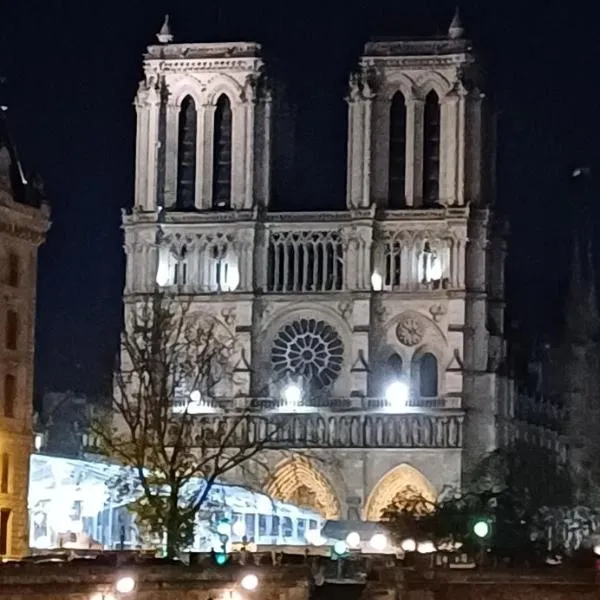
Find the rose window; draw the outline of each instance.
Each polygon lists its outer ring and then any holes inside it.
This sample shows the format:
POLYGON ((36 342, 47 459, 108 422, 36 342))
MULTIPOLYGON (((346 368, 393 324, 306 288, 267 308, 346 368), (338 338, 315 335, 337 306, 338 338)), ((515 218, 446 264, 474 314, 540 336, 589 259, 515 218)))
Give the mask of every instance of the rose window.
POLYGON ((336 330, 325 322, 321 320, 311 319, 300 319, 281 328, 274 341, 271 352, 272 365, 276 374, 282 376, 288 374, 299 375, 323 388, 330 385, 336 380, 340 373, 343 361, 343 344, 336 330))

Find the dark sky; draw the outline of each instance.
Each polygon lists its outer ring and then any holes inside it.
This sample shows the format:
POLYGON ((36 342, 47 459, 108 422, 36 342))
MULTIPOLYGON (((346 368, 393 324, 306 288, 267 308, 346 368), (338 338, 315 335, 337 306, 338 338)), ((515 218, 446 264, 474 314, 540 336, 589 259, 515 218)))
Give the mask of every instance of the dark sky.
MULTIPOLYGON (((131 204, 134 155, 134 111, 132 102, 141 74, 141 55, 159 27, 165 12, 170 12, 177 41, 254 40, 265 43, 282 61, 299 106, 301 135, 298 145, 306 205, 325 208, 344 205, 345 130, 343 94, 348 71, 356 62, 361 45, 371 35, 413 35, 445 33, 455 4, 438 0, 403 2, 399 0, 274 2, 230 0, 86 2, 71 0, 22 0, 4 3, 0 28, 0 72, 7 77, 12 127, 24 163, 42 173, 53 209, 53 225, 46 244, 41 248, 38 300, 37 389, 78 389, 91 392, 100 390, 115 353, 120 323, 123 268, 119 210, 131 204)), ((554 301, 565 263, 557 263, 564 248, 569 168, 580 160, 598 166, 600 122, 597 58, 600 52, 595 5, 589 1, 485 0, 460 3, 467 31, 482 54, 489 73, 489 88, 500 107, 499 201, 512 223, 509 271, 511 311, 528 330, 556 328, 559 318, 554 301)))

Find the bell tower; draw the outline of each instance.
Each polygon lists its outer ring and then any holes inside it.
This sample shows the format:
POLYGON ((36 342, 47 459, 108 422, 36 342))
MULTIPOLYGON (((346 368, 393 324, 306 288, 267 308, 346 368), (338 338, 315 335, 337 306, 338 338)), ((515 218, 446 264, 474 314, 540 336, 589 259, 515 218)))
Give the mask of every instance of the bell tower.
POLYGON ((141 211, 155 211, 158 206, 168 211, 182 212, 235 210, 242 211, 269 205, 270 169, 269 143, 271 127, 271 95, 266 82, 260 44, 243 42, 174 44, 167 17, 158 37, 159 44, 148 47, 144 60, 144 76, 135 99, 137 118, 135 205, 141 211))
POLYGON ((445 37, 421 39, 377 39, 366 44, 357 71, 351 75, 348 99, 348 139, 347 206, 351 208, 365 208, 374 203, 380 208, 393 210, 414 207, 462 206, 468 203, 480 204, 489 201, 482 187, 482 174, 486 168, 484 131, 485 124, 480 70, 469 40, 463 38, 464 32, 457 13, 445 37))
MULTIPOLYGON (((372 301, 372 323, 383 309, 414 325, 411 319, 419 320, 440 334, 437 365, 435 393, 452 399, 465 415, 462 469, 465 473, 481 456, 497 447, 495 419, 496 401, 500 384, 497 373, 503 361, 504 262, 505 254, 504 231, 493 214, 495 145, 493 122, 484 92, 481 66, 456 12, 445 37, 376 39, 366 44, 357 69, 350 77, 348 98, 347 208, 355 214, 374 207, 373 239, 380 252, 371 258, 377 294, 372 301)), ((395 370, 405 378, 424 380, 425 364, 415 352, 410 369, 397 363, 395 370)), ((407 361, 406 342, 390 336, 404 365, 407 361)))

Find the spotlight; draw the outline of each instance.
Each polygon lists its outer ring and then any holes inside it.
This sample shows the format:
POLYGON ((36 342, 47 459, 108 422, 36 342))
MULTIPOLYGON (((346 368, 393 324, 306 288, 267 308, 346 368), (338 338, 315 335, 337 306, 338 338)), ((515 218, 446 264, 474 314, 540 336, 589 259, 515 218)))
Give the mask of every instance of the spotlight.
POLYGON ((381 275, 381 274, 376 271, 374 271, 371 277, 371 281, 372 289, 375 291, 381 291, 383 286, 383 279, 381 275))
POLYGON ((393 409, 397 409, 405 407, 408 403, 409 397, 409 389, 407 385, 400 381, 396 381, 387 386, 385 393, 385 398, 388 406, 393 409))
POLYGON ((302 393, 301 389, 298 385, 294 384, 290 384, 284 388, 282 395, 285 402, 288 406, 294 406, 299 405, 302 399, 302 393))

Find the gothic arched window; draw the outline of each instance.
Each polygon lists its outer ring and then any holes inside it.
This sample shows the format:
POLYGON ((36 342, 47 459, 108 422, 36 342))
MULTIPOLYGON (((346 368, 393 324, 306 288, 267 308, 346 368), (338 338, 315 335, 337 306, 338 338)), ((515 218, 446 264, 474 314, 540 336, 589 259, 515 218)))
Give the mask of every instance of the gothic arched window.
POLYGON ((389 166, 389 207, 395 209, 404 207, 405 202, 405 164, 406 142, 406 109, 405 100, 401 92, 397 92, 393 97, 390 109, 390 121, 389 166))
POLYGON ((386 395, 386 391, 389 385, 395 382, 401 381, 403 377, 403 363, 402 359, 398 354, 394 353, 386 360, 383 370, 383 375, 382 379, 379 383, 379 385, 382 397, 386 395))
POLYGON ((419 393, 420 397, 432 398, 438 396, 438 363, 436 357, 430 353, 425 353, 421 358, 418 364, 419 374, 419 393))
POLYGON ((399 355, 395 353, 389 357, 387 361, 386 366, 387 373, 389 378, 399 379, 402 375, 403 367, 403 363, 402 359, 399 355))
POLYGON ((214 209, 230 209, 231 201, 232 157, 232 113, 230 99, 223 93, 216 103, 214 119, 213 174, 213 199, 212 204, 214 209))
POLYGON ((197 129, 197 113, 195 103, 192 97, 186 96, 181 104, 179 116, 177 168, 177 190, 176 209, 181 210, 193 210, 195 206, 196 157, 197 129))
POLYGON ((432 89, 426 97, 424 111, 423 180, 423 205, 428 206, 436 204, 439 199, 440 146, 440 107, 438 95, 432 89))

